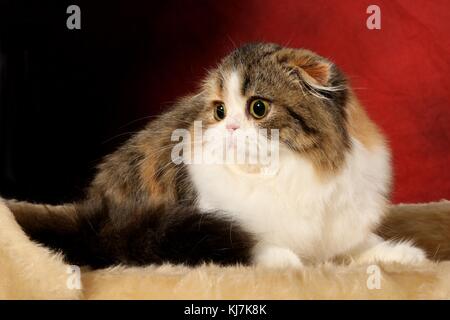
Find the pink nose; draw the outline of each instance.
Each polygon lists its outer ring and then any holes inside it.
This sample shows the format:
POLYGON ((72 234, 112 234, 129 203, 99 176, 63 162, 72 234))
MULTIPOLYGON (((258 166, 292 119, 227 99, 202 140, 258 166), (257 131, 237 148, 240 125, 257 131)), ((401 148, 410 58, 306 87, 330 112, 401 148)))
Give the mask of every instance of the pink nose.
POLYGON ((226 129, 232 131, 237 130, 235 129, 239 129, 240 125, 239 127, 239 124, 233 123, 229 123, 226 125, 226 129))

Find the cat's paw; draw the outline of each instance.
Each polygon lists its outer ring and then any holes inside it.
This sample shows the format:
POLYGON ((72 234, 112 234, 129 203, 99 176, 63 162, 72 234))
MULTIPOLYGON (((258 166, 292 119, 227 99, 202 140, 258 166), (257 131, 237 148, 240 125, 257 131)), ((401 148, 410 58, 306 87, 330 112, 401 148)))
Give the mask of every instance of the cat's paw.
POLYGON ((427 260, 426 255, 423 250, 415 247, 409 243, 406 242, 396 243, 385 241, 363 252, 358 256, 356 260, 363 263, 378 262, 395 262, 403 264, 418 264, 423 262, 427 260))
POLYGON ((263 266, 269 268, 299 268, 304 267, 300 259, 294 252, 289 249, 281 247, 273 246, 263 246, 256 249, 254 254, 254 258, 253 260, 256 265, 263 266))

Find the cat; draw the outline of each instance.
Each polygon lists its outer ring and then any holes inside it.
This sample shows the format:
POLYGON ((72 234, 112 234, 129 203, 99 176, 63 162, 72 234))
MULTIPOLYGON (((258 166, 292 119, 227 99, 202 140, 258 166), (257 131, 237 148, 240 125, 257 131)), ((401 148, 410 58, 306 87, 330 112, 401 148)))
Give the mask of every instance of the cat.
MULTIPOLYGON (((197 92, 180 100, 102 162, 82 201, 59 206, 41 205, 11 200, 7 201, 19 224, 32 239, 64 254, 68 262, 98 268, 117 264, 130 265, 160 264, 166 262, 193 265, 206 262, 222 264, 253 264, 275 268, 292 267, 297 268, 346 257, 358 263, 383 262, 420 263, 427 259, 424 252, 407 241, 396 242, 384 240, 374 232, 388 209, 391 181, 390 150, 382 134, 363 109, 344 74, 330 61, 306 49, 289 48, 269 43, 252 43, 236 49, 222 60, 218 66, 209 72, 197 92), (225 150, 236 150, 238 139, 245 130, 269 129, 270 133, 256 136, 267 142, 277 141, 276 162, 267 172, 268 164, 258 163, 174 161, 174 149, 181 141, 173 139, 176 129, 195 134, 194 124, 199 124, 202 130, 214 129, 220 138, 207 140, 203 134, 182 144, 181 160, 196 151, 214 160, 220 160, 223 138, 233 142, 225 150)), ((246 143, 256 145, 256 150, 262 149, 260 142, 249 139, 246 143)))

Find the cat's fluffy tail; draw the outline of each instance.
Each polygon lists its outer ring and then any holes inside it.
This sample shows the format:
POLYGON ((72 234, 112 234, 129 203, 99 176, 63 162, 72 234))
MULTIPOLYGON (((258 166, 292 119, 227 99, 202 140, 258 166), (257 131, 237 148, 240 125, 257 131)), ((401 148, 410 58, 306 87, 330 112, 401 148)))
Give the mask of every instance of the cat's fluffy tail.
POLYGON ((143 206, 115 208, 113 213, 105 203, 96 201, 58 206, 34 204, 9 200, 5 202, 14 214, 17 221, 31 239, 64 254, 68 263, 80 265, 87 265, 97 268, 120 264, 127 265, 140 265, 168 263, 178 263, 193 265, 208 262, 222 264, 249 263, 254 242, 251 235, 247 233, 237 224, 217 212, 203 213, 192 207, 160 208, 150 208, 143 206))
POLYGON ((415 245, 425 250, 429 259, 434 260, 450 260, 450 201, 442 201, 438 202, 425 204, 404 204, 392 206, 378 229, 378 234, 386 239, 412 240, 415 245))

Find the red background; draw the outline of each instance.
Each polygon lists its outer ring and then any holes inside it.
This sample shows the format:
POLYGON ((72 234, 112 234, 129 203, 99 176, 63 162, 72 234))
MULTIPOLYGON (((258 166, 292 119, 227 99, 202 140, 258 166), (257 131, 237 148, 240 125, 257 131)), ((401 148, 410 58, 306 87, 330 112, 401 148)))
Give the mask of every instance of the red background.
POLYGON ((95 166, 135 132, 141 130, 150 116, 161 112, 176 99, 193 91, 207 70, 237 46, 252 41, 266 41, 294 47, 308 48, 334 61, 348 76, 357 94, 371 116, 384 131, 392 147, 395 178, 393 202, 427 202, 450 197, 450 133, 450 0, 444 0, 216 0, 170 0, 160 1, 118 0, 102 1, 80 0, 0 1, 0 196, 44 203, 60 203, 80 199, 95 173, 95 166), (75 3, 81 7, 81 30, 67 30, 67 7, 75 3), (368 30, 366 9, 371 3, 381 7, 381 30, 368 30))
POLYGON ((202 5, 192 2, 161 9, 152 24, 160 31, 159 45, 166 53, 161 62, 164 68, 148 70, 143 69, 137 84, 141 85, 142 98, 141 107, 157 112, 155 106, 161 105, 193 90, 207 69, 236 46, 252 41, 267 41, 289 46, 308 48, 334 61, 348 76, 357 94, 371 116, 386 134, 392 148, 395 177, 393 202, 422 202, 450 198, 450 59, 450 3, 446 1, 300 1, 252 0, 248 1, 217 1, 202 5), (377 4, 381 9, 381 30, 368 30, 366 26, 367 8, 371 4, 377 4))

